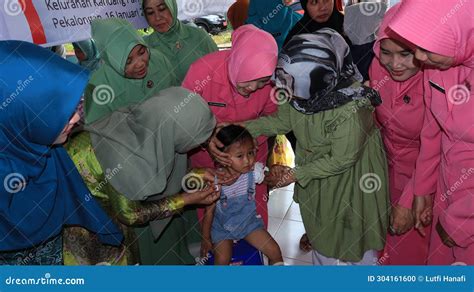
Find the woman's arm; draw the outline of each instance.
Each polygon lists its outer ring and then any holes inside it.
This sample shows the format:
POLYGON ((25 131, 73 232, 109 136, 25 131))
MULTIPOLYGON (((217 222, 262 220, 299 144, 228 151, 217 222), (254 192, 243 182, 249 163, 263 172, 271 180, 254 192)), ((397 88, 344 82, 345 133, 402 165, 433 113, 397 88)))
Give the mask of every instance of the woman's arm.
POLYGON ((290 117, 290 111, 293 110, 290 105, 287 103, 278 107, 278 111, 272 115, 246 122, 245 126, 250 133, 255 137, 262 135, 267 136, 272 136, 280 134, 286 134, 292 130, 291 126, 290 117))
MULTIPOLYGON (((122 223, 129 226, 134 226, 146 224, 149 222, 169 217, 180 212, 185 206, 192 205, 206 205, 211 204, 216 201, 219 197, 220 192, 212 187, 207 187, 202 190, 189 193, 181 193, 166 197, 156 201, 133 201, 120 194, 114 190, 109 191, 109 196, 114 213, 117 219, 122 223)), ((109 185, 109 189, 113 187, 109 185)))
POLYGON ((414 188, 413 211, 415 218, 415 228, 423 235, 425 235, 423 226, 430 225, 432 216, 433 200, 431 195, 436 191, 441 153, 441 129, 431 110, 431 103, 432 95, 430 85, 426 81, 425 88, 425 110, 423 126, 420 136, 421 143, 420 150, 416 163, 416 167, 414 177, 414 188), (428 214, 428 217, 422 214, 428 214))
POLYGON ((185 205, 182 194, 178 194, 161 199, 157 201, 132 201, 115 191, 109 191, 109 198, 112 209, 115 216, 121 223, 130 226, 138 226, 146 224, 151 221, 157 220, 169 217, 179 212, 185 205))
MULTIPOLYGON (((177 213, 186 205, 199 204, 209 204, 215 201, 219 196, 219 192, 209 188, 189 194, 187 193, 182 193, 171 196, 155 201, 134 201, 130 200, 115 190, 104 173, 95 155, 90 141, 90 137, 88 133, 84 132, 72 138, 66 146, 69 153, 89 189, 94 196, 103 202, 103 205, 109 205, 112 213, 121 223, 129 226, 142 225, 151 221, 165 218, 177 213)), ((205 182, 204 171, 202 171, 203 175, 202 180, 205 182)))

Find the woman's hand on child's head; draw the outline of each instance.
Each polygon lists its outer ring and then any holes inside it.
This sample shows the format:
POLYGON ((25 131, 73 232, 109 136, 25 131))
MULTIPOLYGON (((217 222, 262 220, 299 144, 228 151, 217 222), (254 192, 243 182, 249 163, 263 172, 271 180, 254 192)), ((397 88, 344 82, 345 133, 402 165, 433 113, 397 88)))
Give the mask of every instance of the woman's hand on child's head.
POLYGON ((207 185, 205 188, 199 191, 192 192, 188 193, 184 193, 183 196, 184 204, 187 205, 209 205, 213 203, 219 199, 220 195, 220 187, 217 187, 217 188, 213 185, 207 185))
MULTIPOLYGON (((219 131, 224 127, 231 125, 237 125, 245 128, 245 124, 242 122, 237 122, 231 123, 225 122, 223 123, 219 123, 216 127, 212 136, 209 140, 208 144, 207 149, 213 160, 217 162, 223 166, 228 167, 232 165, 231 155, 220 150, 225 146, 219 140, 216 136, 219 131)), ((255 145, 258 151, 258 145, 255 140, 255 145)))
POLYGON ((223 148, 223 144, 219 141, 215 135, 210 139, 210 141, 208 145, 208 149, 207 149, 212 158, 219 163, 224 166, 229 166, 232 164, 231 155, 222 151, 217 148, 223 148))

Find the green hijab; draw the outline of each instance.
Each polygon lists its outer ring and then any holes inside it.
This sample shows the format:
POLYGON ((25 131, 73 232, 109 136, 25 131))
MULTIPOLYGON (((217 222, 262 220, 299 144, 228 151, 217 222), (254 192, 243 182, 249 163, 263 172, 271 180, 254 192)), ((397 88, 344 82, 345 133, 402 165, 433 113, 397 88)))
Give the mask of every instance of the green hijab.
POLYGON ((95 123, 88 129, 91 133, 92 143, 98 160, 104 169, 115 169, 120 164, 122 169, 110 178, 110 182, 115 189, 132 200, 143 200, 156 195, 166 195, 178 193, 181 189, 181 179, 186 173, 186 153, 190 150, 205 142, 211 135, 216 123, 214 116, 201 96, 181 87, 172 87, 162 91, 139 104, 114 111, 107 119, 103 119, 95 123), (169 181, 177 176, 177 183, 173 186, 169 186, 169 181), (174 190, 166 192, 170 187, 174 190))
POLYGON ((92 23, 92 36, 96 43, 102 59, 104 63, 92 76, 86 91, 85 112, 86 124, 91 124, 109 115, 116 110, 142 101, 155 94, 161 90, 173 86, 180 85, 173 72, 171 64, 165 56, 156 50, 149 49, 150 55, 147 75, 142 79, 131 79, 125 77, 125 68, 128 57, 133 48, 138 45, 148 46, 132 25, 125 20, 117 18, 106 19, 94 20, 92 23))
MULTIPOLYGON (((107 179, 116 190, 131 200, 158 200, 164 197, 176 194, 182 191, 182 180, 187 172, 187 152, 205 142, 212 134, 216 121, 206 102, 199 95, 180 87, 173 87, 164 90, 144 101, 138 104, 117 110, 110 114, 108 118, 100 120, 88 127, 96 156, 100 164, 108 173, 107 179), (120 171, 111 172, 111 169, 120 171)), ((151 229, 156 239, 162 233, 172 217, 150 222, 151 229)))
POLYGON ((155 32, 145 38, 145 40, 149 46, 158 50, 171 60, 173 66, 178 79, 181 83, 183 81, 190 66, 193 63, 198 59, 207 54, 218 51, 218 48, 210 36, 202 29, 183 24, 177 17, 178 13, 178 9, 176 0, 165 0, 164 2, 170 11, 173 18, 173 22, 169 30, 165 33, 161 33, 155 32))

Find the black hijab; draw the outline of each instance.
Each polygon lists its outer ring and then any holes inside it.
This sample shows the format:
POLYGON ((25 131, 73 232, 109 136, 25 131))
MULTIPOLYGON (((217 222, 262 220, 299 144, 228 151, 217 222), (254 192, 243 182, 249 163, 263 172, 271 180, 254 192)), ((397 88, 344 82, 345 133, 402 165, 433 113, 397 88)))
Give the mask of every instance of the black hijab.
POLYGON ((296 35, 308 33, 313 33, 322 28, 330 28, 336 31, 345 38, 346 42, 350 45, 350 42, 344 35, 343 25, 344 21, 344 15, 337 9, 336 2, 338 0, 334 0, 334 4, 333 11, 330 17, 326 22, 322 23, 317 22, 312 19, 307 8, 308 0, 301 0, 300 2, 302 7, 304 11, 304 16, 300 21, 296 23, 292 30, 290 31, 285 40, 284 45, 286 45, 291 38, 296 35))
POLYGON ((349 47, 340 34, 329 28, 324 28, 312 34, 301 34, 292 38, 280 53, 274 76, 276 86, 279 90, 275 93, 288 97, 293 97, 290 101, 291 106, 301 113, 310 115, 342 106, 354 100, 363 100, 371 103, 373 107, 381 104, 381 99, 376 91, 361 84, 363 79, 353 61, 349 47))

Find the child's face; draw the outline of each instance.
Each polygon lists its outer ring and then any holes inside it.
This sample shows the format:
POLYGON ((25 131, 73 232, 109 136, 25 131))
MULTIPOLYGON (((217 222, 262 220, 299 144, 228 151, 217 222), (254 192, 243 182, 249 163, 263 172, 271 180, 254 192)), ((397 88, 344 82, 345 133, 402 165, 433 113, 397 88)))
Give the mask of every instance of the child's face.
POLYGON ((243 174, 248 172, 252 170, 255 163, 256 150, 254 144, 252 140, 247 139, 243 141, 234 143, 228 147, 226 152, 231 155, 232 164, 231 164, 230 168, 236 172, 243 174))

